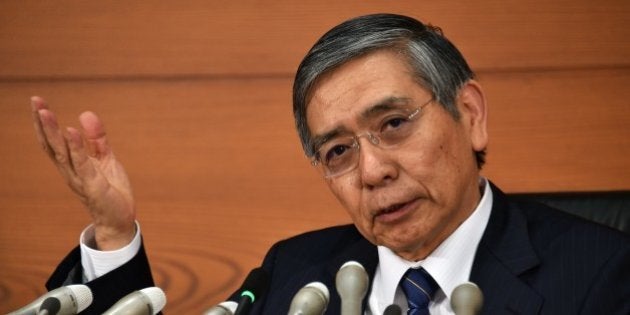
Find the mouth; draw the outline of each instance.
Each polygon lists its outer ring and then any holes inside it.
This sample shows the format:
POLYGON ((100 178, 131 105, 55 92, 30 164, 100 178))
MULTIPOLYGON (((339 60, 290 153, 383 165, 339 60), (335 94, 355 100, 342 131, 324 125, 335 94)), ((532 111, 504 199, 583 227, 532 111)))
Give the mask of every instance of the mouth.
POLYGON ((418 200, 414 199, 406 202, 394 204, 384 208, 378 209, 374 215, 374 220, 383 223, 394 223, 402 219, 415 208, 414 206, 418 200))
POLYGON ((377 216, 380 215, 382 215, 390 213, 397 211, 405 206, 408 203, 398 203, 382 209, 377 212, 377 216))

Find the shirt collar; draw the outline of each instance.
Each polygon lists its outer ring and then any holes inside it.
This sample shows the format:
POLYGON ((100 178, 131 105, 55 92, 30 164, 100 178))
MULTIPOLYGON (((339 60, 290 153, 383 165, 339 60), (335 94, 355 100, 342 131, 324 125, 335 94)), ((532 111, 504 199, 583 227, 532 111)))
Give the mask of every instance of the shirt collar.
POLYGON ((383 246, 378 246, 379 263, 375 275, 373 290, 379 291, 373 293, 387 303, 391 303, 394 299, 399 282, 408 268, 417 268, 422 267, 433 277, 449 301, 454 288, 464 282, 468 281, 474 258, 477 248, 489 219, 492 206, 492 191, 488 181, 480 177, 480 187, 483 187, 483 195, 478 205, 471 215, 441 244, 424 260, 415 262, 408 261, 398 256, 389 249, 383 246))

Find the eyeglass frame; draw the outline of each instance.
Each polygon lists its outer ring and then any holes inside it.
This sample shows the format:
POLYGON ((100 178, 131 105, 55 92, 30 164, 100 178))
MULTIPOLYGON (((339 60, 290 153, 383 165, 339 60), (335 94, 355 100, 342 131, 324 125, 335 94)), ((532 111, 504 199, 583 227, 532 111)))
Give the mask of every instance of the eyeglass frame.
MULTIPOLYGON (((374 132, 366 131, 362 133, 346 137, 353 140, 350 149, 355 150, 360 157, 360 138, 365 137, 370 143, 378 148, 383 149, 393 148, 396 144, 389 147, 384 147, 380 145, 382 141, 382 132, 374 132)), ((320 150, 322 149, 322 144, 314 150, 315 154, 309 159, 312 166, 316 167, 320 166, 321 171, 325 179, 335 178, 351 172, 359 165, 358 158, 354 165, 345 170, 332 174, 326 174, 327 168, 325 164, 321 160, 320 150)), ((411 121, 415 120, 426 106, 427 106, 435 101, 435 97, 431 97, 429 100, 414 109, 407 115, 407 119, 411 121)))

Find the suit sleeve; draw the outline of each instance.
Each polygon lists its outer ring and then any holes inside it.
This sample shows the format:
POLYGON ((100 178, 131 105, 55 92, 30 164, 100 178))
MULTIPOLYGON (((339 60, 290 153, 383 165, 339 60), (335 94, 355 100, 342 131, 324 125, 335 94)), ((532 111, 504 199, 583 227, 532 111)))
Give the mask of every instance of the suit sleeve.
POLYGON ((148 259, 143 244, 137 254, 128 262, 108 273, 86 283, 83 283, 83 272, 81 264, 81 257, 80 248, 77 247, 68 254, 58 266, 49 279, 46 284, 47 289, 50 290, 63 286, 73 284, 85 284, 92 290, 93 296, 93 303, 81 314, 101 314, 105 311, 121 298, 134 291, 153 286, 154 284, 148 259))

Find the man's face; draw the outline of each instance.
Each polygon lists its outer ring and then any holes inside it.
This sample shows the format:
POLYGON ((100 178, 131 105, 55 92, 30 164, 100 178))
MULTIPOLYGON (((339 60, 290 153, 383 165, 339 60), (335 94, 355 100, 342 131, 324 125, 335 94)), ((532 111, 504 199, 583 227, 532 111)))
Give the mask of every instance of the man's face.
MULTIPOLYGON (((485 101, 480 88, 474 81, 470 81, 458 93, 457 104, 461 117, 456 121, 437 101, 425 106, 417 117, 416 132, 402 145, 392 149, 382 149, 372 144, 363 136, 359 141, 360 145, 358 166, 353 170, 340 176, 326 179, 328 186, 348 212, 360 232, 374 244, 386 246, 402 257, 411 260, 423 259, 457 228, 473 211, 480 198, 478 179, 479 175, 473 151, 485 149, 487 142, 485 101)), ((320 78, 312 91, 307 111, 308 126, 312 134, 317 137, 335 130, 342 130, 341 136, 352 136, 377 131, 369 117, 377 106, 392 99, 401 99, 406 101, 393 105, 413 108, 422 105, 431 99, 432 95, 415 82, 407 65, 401 55, 387 50, 380 50, 351 61, 320 78)))

